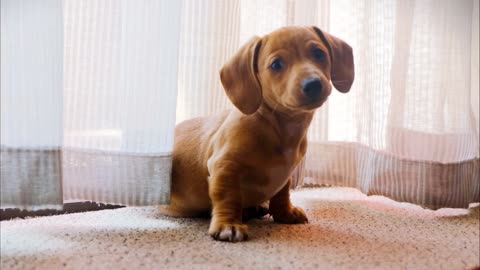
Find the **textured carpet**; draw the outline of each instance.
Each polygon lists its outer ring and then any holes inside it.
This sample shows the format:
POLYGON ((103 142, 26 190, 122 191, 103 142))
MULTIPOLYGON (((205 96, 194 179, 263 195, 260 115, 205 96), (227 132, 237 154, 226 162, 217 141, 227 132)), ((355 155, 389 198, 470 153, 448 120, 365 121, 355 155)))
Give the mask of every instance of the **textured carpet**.
POLYGON ((304 225, 284 225, 272 223, 271 218, 249 221, 249 241, 241 243, 214 242, 207 233, 208 219, 182 219, 165 217, 158 213, 154 207, 130 208, 13 220, 1 222, 1 269, 130 269, 354 269, 470 269, 480 265, 479 228, 480 209, 478 204, 472 204, 470 210, 456 209, 426 210, 414 205, 394 202, 383 197, 367 197, 355 189, 345 188, 306 188, 293 192, 292 197, 295 204, 304 207, 311 223, 304 225))

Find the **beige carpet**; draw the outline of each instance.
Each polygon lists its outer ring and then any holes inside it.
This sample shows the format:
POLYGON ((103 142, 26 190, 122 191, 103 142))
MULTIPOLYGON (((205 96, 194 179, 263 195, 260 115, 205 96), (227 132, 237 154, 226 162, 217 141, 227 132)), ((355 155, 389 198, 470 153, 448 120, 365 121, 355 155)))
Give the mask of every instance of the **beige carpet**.
POLYGON ((1 269, 168 269, 398 269, 471 269, 479 264, 479 221, 480 209, 477 203, 468 210, 457 209, 425 210, 413 205, 397 203, 383 197, 367 197, 355 189, 345 188, 298 189, 292 196, 294 202, 305 209, 310 221, 308 225, 282 225, 272 223, 270 219, 250 221, 250 241, 242 243, 226 243, 213 241, 207 234, 208 219, 178 219, 161 216, 154 207, 129 208, 5 221, 1 221, 1 269))

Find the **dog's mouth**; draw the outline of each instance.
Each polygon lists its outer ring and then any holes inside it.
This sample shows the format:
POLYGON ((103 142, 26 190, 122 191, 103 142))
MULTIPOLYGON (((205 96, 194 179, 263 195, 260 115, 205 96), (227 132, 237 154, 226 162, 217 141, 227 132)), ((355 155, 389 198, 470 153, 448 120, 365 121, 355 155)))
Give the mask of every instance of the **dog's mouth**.
POLYGON ((324 96, 326 97, 321 97, 306 103, 300 106, 301 107, 304 109, 309 110, 317 109, 317 108, 321 107, 326 100, 327 100, 328 96, 324 96))
POLYGON ((322 106, 328 98, 328 95, 324 96, 320 96, 314 99, 308 99, 302 98, 302 99, 295 102, 285 104, 288 109, 292 110, 299 110, 297 109, 304 110, 313 110, 318 108, 322 106))
POLYGON ((289 110, 294 111, 298 110, 305 111, 310 111, 316 109, 320 107, 325 103, 329 96, 331 92, 331 87, 327 84, 323 83, 318 80, 318 83, 314 84, 314 87, 311 86, 307 87, 304 85, 297 86, 290 90, 285 92, 285 95, 281 98, 281 102, 282 106, 289 110))
POLYGON ((312 110, 321 107, 325 102, 328 98, 331 91, 327 90, 322 92, 322 93, 315 96, 309 96, 303 95, 300 102, 299 103, 299 107, 303 108, 301 109, 312 110))

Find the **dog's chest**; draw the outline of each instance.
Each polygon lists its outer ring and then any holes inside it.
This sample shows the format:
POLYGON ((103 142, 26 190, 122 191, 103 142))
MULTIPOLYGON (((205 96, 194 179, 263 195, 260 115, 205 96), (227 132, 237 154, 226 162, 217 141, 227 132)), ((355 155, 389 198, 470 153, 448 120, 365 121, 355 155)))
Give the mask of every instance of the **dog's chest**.
POLYGON ((295 168, 299 160, 304 153, 301 149, 293 147, 289 148, 277 146, 273 149, 274 153, 270 157, 266 156, 266 159, 270 158, 269 162, 265 162, 250 168, 250 171, 246 175, 243 182, 243 195, 245 206, 253 206, 270 199, 283 187, 287 184, 288 179, 295 168))

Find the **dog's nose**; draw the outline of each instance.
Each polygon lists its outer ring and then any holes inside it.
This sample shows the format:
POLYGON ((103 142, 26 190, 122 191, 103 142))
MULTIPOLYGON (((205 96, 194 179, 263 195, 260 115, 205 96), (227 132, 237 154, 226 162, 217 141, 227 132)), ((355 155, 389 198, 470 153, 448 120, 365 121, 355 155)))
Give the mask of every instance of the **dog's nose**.
POLYGON ((319 97, 322 91, 322 84, 320 80, 316 78, 309 78, 311 79, 307 79, 303 80, 302 85, 304 94, 308 97, 314 99, 319 97))

